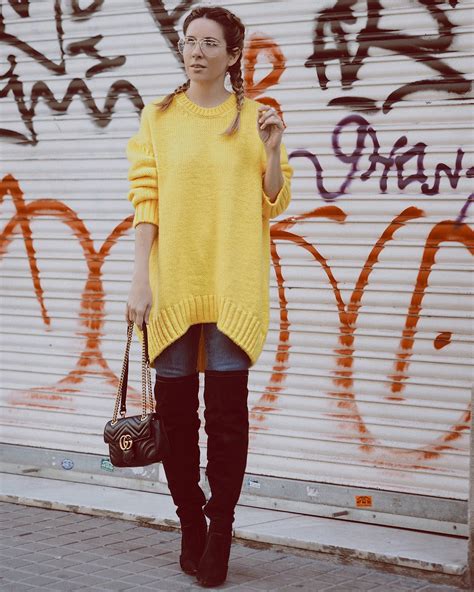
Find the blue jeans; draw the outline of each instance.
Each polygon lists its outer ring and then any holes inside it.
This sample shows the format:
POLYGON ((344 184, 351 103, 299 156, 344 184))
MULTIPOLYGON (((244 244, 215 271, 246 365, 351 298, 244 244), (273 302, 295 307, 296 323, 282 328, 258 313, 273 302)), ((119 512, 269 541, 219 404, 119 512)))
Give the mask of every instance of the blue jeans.
POLYGON ((196 372, 198 349, 201 327, 203 325, 208 370, 226 371, 233 370, 242 370, 250 368, 250 358, 239 346, 217 328, 217 323, 199 323, 190 326, 187 332, 163 350, 154 362, 154 367, 158 375, 170 377, 185 376, 196 372))

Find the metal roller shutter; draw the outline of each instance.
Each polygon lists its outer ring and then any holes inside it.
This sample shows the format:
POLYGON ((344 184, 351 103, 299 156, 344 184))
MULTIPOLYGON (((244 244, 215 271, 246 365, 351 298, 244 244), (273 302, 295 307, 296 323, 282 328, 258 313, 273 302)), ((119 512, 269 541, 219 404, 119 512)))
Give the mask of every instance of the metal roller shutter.
MULTIPOLYGON (((472 1, 297 1, 289 2, 224 2, 247 26, 244 72, 247 96, 280 106, 287 126, 284 139, 295 172, 291 207, 272 225, 271 326, 265 349, 250 378, 251 440, 243 500, 310 513, 337 515, 337 507, 347 507, 346 518, 399 524, 412 512, 427 529, 445 530, 435 520, 465 525, 468 490, 468 451, 472 378, 472 194, 472 1), (420 495, 432 509, 425 516, 413 506, 420 495)), ((133 235, 127 191, 125 145, 137 128, 139 111, 146 102, 177 87, 185 78, 174 49, 186 12, 159 9, 160 2, 119 2, 77 3, 3 3, 2 183, 2 337, 1 436, 12 462, 34 449, 105 456, 102 427, 111 414, 125 341, 123 314, 133 267, 133 235)), ((132 344, 131 380, 136 410, 139 403, 139 343, 132 344)))

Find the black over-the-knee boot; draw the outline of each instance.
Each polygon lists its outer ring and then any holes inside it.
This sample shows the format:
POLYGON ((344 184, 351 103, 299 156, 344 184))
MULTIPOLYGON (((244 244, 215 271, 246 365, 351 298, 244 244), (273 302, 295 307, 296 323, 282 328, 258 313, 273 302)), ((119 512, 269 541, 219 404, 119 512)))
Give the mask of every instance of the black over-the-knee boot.
POLYGON ((229 371, 205 371, 204 399, 205 403, 205 430, 207 434, 207 467, 206 471, 211 491, 211 497, 204 508, 204 512, 210 520, 209 530, 206 541, 206 546, 197 570, 197 581, 204 586, 216 586, 224 582, 227 576, 228 566, 232 536, 232 527, 235 517, 234 509, 240 496, 247 460, 249 436, 248 402, 248 369, 229 371))
POLYGON ((168 377, 156 375, 155 389, 156 409, 162 420, 170 445, 170 453, 162 462, 174 503, 177 507, 176 512, 180 520, 182 533, 180 563, 182 570, 191 575, 196 573, 198 564, 204 550, 207 531, 207 522, 202 508, 206 501, 206 497, 199 484, 200 472, 199 428, 201 423, 199 416, 199 372, 190 375, 177 377, 168 377))

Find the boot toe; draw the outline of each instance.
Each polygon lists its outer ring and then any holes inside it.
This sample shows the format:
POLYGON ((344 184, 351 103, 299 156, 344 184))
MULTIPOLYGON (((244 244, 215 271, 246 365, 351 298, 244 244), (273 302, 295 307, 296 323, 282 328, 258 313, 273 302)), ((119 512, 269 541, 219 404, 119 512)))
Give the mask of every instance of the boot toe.
POLYGON ((207 532, 207 523, 203 514, 201 518, 194 524, 187 526, 182 526, 182 537, 181 554, 179 559, 180 565, 182 570, 189 575, 194 575, 197 573, 199 562, 203 554, 205 548, 207 532))
POLYGON ((191 575, 195 575, 197 572, 198 566, 197 562, 189 557, 185 558, 180 557, 180 564, 181 568, 186 574, 191 575))
POLYGON ((203 555, 199 563, 196 577, 197 581, 201 586, 208 587, 213 587, 222 584, 227 579, 229 557, 232 538, 232 533, 223 534, 210 531, 207 538, 206 545, 203 555))

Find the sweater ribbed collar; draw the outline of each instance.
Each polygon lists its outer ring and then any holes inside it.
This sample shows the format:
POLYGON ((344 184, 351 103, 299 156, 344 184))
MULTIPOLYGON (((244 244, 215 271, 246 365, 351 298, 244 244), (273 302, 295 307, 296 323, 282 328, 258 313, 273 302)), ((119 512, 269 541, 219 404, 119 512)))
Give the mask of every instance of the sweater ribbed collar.
POLYGON ((236 108, 237 104, 235 93, 231 93, 227 99, 219 105, 212 107, 203 107, 190 100, 184 92, 182 92, 175 95, 174 99, 181 105, 188 110, 198 115, 206 117, 215 117, 226 113, 232 109, 236 108))

